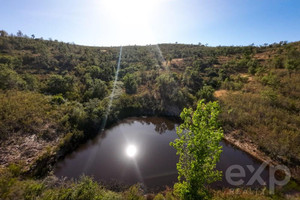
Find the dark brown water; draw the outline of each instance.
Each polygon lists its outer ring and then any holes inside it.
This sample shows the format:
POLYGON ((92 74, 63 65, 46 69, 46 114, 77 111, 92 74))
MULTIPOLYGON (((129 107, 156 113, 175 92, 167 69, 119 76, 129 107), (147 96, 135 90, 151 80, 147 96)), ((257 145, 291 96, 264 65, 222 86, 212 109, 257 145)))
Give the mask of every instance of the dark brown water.
MULTIPOLYGON (((77 178, 83 174, 92 176, 97 180, 103 182, 109 182, 115 179, 117 182, 130 185, 138 182, 144 184, 147 189, 163 189, 165 185, 172 186, 177 179, 177 175, 176 164, 178 160, 175 149, 168 144, 177 137, 175 128, 179 124, 169 119, 158 117, 148 117, 144 118, 128 118, 111 127, 97 137, 83 145, 56 165, 55 175, 60 177, 77 178), (136 154, 131 157, 125 152, 130 145, 136 147, 136 154)), ((223 150, 220 160, 217 166, 218 169, 223 171, 223 175, 228 167, 235 164, 241 165, 245 169, 246 175, 244 179, 244 186, 254 173, 251 173, 245 165, 251 165, 256 169, 260 166, 260 162, 254 159, 242 151, 222 141, 223 150)), ((213 184, 214 187, 232 187, 223 176, 222 181, 213 184)), ((268 180, 268 170, 264 170, 261 176, 264 181, 268 180)), ((260 186, 257 182, 250 187, 260 186)))

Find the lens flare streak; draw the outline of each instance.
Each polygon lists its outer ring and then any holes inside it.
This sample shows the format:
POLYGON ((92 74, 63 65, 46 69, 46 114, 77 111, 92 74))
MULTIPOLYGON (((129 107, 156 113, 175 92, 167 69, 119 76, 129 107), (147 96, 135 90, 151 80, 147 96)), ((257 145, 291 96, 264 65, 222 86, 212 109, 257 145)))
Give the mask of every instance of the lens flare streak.
POLYGON ((113 87, 110 97, 108 105, 104 119, 100 130, 103 131, 106 125, 107 120, 108 116, 110 113, 113 100, 114 96, 115 96, 115 92, 116 86, 118 80, 118 76, 120 68, 121 59, 122 55, 122 51, 123 47, 121 45, 120 50, 118 61, 117 68, 114 81, 113 87))
MULTIPOLYGON (((100 132, 103 131, 106 125, 107 119, 110 112, 115 91, 116 85, 116 83, 118 79, 118 75, 120 67, 122 52, 122 46, 121 46, 118 60, 117 69, 115 76, 112 92, 110 96, 109 102, 104 119, 102 122, 100 129, 100 132)), ((89 156, 87 163, 85 165, 83 172, 86 172, 90 166, 93 162, 95 158, 98 151, 99 146, 97 146, 94 150, 89 156)))

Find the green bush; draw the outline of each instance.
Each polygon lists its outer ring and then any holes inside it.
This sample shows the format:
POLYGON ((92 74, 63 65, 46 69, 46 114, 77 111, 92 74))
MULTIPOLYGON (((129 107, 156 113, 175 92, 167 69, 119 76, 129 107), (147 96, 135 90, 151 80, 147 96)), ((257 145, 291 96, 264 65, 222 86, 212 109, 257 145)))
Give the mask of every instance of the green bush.
POLYGON ((241 90, 243 88, 244 84, 241 80, 231 80, 227 78, 222 82, 221 87, 222 88, 228 90, 241 90))
POLYGON ((257 72, 258 65, 258 61, 256 60, 250 60, 250 62, 249 60, 247 64, 248 70, 248 72, 253 75, 257 72))
POLYGON ((138 91, 137 90, 138 85, 136 76, 133 74, 126 74, 123 79, 124 84, 126 91, 127 94, 134 94, 138 91))
POLYGON ((156 195, 153 200, 165 200, 165 197, 160 193, 156 195))
POLYGON ((72 192, 71 199, 82 200, 94 200, 101 199, 101 193, 100 193, 98 184, 91 179, 91 178, 83 176, 81 178, 79 183, 75 185, 72 192))
POLYGON ((5 65, 1 64, 0 65, 0 89, 6 90, 13 89, 25 89, 26 87, 26 82, 19 76, 17 72, 16 72, 12 69, 5 65))
POLYGON ((126 200, 144 200, 145 198, 144 199, 142 191, 139 185, 134 185, 132 186, 128 189, 128 190, 124 192, 124 196, 126 200))
POLYGON ((46 92, 50 93, 51 94, 61 94, 65 95, 68 92, 72 92, 74 89, 74 85, 73 87, 74 81, 73 77, 69 76, 64 76, 64 77, 60 75, 51 75, 48 80, 46 88, 45 87, 46 92))
POLYGON ((37 77, 31 74, 27 73, 23 75, 23 79, 26 83, 26 89, 32 91, 37 91, 40 87, 40 85, 37 77))
POLYGON ((263 85, 267 85, 273 87, 273 88, 277 88, 279 85, 280 81, 276 75, 271 73, 270 73, 266 75, 261 78, 261 81, 263 85))
POLYGON ((212 86, 203 86, 203 88, 197 92, 196 97, 197 95, 198 99, 204 99, 207 101, 205 102, 212 101, 214 98, 214 91, 215 91, 212 86))
POLYGON ((91 81, 89 89, 85 92, 84 97, 86 101, 89 99, 95 98, 102 99, 107 95, 108 91, 107 92, 107 87, 104 81, 103 81, 99 79, 95 79, 91 81))
POLYGON ((12 174, 12 176, 16 177, 20 175, 22 171, 22 166, 19 164, 12 163, 12 165, 11 163, 8 167, 8 171, 12 174))
POLYGON ((272 65, 272 67, 281 69, 284 68, 284 61, 283 57, 282 57, 277 56, 273 58, 271 63, 272 65))
POLYGON ((62 94, 58 94, 54 96, 53 95, 51 102, 51 103, 56 104, 60 104, 58 105, 65 103, 65 99, 63 98, 62 94))
POLYGON ((26 185, 24 193, 24 199, 26 200, 30 200, 38 198, 42 193, 45 188, 45 186, 41 183, 33 182, 33 183, 26 185))
POLYGON ((273 89, 269 88, 266 89, 261 92, 261 94, 263 98, 264 99, 272 105, 276 105, 278 99, 278 95, 273 89))

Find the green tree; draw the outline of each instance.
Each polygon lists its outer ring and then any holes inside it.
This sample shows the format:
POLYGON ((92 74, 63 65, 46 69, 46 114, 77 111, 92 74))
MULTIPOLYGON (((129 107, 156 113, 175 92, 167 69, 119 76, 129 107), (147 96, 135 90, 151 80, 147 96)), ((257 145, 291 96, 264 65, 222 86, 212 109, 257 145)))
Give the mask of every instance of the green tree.
POLYGON ((289 59, 286 63, 286 64, 285 66, 289 73, 290 78, 291 76, 291 75, 293 71, 297 71, 300 65, 300 62, 295 61, 297 60, 289 59))
POLYGON ((196 91, 203 86, 203 79, 200 74, 203 67, 203 71, 204 69, 203 65, 204 66, 206 67, 207 66, 202 64, 202 63, 194 62, 199 64, 194 64, 196 67, 187 67, 183 75, 183 81, 185 85, 189 87, 194 93, 198 92, 196 91), (196 69, 197 66, 198 70, 196 69))
POLYGON ((134 74, 130 74, 128 73, 124 76, 123 80, 126 91, 126 93, 131 94, 132 94, 136 93, 137 89, 137 80, 134 74))
POLYGON ((202 86, 204 87, 196 93, 198 94, 196 94, 199 99, 205 99, 207 102, 213 100, 214 96, 213 95, 215 90, 214 90, 212 86, 208 85, 204 85, 206 86, 202 86))
POLYGON ((194 112, 191 108, 184 108, 180 116, 183 122, 177 130, 178 139, 177 139, 169 144, 177 150, 177 155, 179 155, 179 161, 177 164, 177 169, 179 174, 178 179, 179 182, 174 185, 175 192, 183 199, 199 199, 204 198, 207 194, 207 190, 206 188, 207 184, 211 183, 217 180, 221 177, 221 172, 216 169, 216 164, 218 161, 222 150, 220 144, 219 144, 223 136, 223 131, 219 124, 217 119, 221 108, 217 102, 210 102, 205 104, 203 99, 198 102, 197 108, 194 112))
POLYGON ((161 74, 156 80, 157 87, 162 100, 165 100, 166 102, 170 102, 174 100, 174 99, 178 97, 175 95, 178 95, 179 89, 178 85, 174 77, 174 74, 161 74))
POLYGON ((6 65, 0 64, 0 89, 5 89, 3 90, 10 89, 24 89, 26 86, 26 82, 20 77, 18 73, 6 65))
POLYGON ((31 74, 27 73, 23 75, 23 78, 26 83, 26 89, 33 91, 38 89, 39 85, 39 82, 37 77, 31 74))
POLYGON ((64 94, 64 95, 68 92, 70 92, 74 90, 73 83, 74 85, 74 80, 72 76, 51 75, 47 83, 47 86, 46 91, 50 93, 51 94, 64 94))
POLYGON ((96 80, 92 81, 90 88, 86 91, 85 96, 85 98, 86 100, 92 98, 96 98, 103 99, 107 94, 107 87, 104 81, 103 81, 99 79, 94 79, 96 80))
POLYGON ((92 96, 93 98, 97 98, 101 99, 105 97, 107 93, 107 87, 104 81, 103 81, 99 79, 95 79, 94 82, 94 84, 92 96))
POLYGON ((101 71, 100 67, 93 65, 95 66, 89 66, 87 69, 88 72, 90 73, 91 77, 95 79, 96 78, 100 78, 101 76, 101 71))
POLYGON ((17 37, 23 37, 23 34, 21 30, 18 30, 17 35, 17 37))
POLYGON ((93 98, 95 99, 89 99, 89 101, 84 103, 84 111, 86 112, 87 116, 88 119, 92 126, 100 124, 101 120, 103 117, 105 112, 105 108, 103 106, 101 102, 102 101, 97 98, 93 98))
POLYGON ((3 37, 7 37, 8 35, 8 33, 6 31, 2 30, 0 32, 0 36, 3 37))
POLYGON ((284 68, 284 62, 283 57, 275 56, 277 57, 274 57, 272 61, 272 65, 276 68, 284 68))
POLYGON ((253 75, 256 73, 258 65, 258 61, 256 60, 251 60, 247 63, 248 71, 249 73, 253 75))

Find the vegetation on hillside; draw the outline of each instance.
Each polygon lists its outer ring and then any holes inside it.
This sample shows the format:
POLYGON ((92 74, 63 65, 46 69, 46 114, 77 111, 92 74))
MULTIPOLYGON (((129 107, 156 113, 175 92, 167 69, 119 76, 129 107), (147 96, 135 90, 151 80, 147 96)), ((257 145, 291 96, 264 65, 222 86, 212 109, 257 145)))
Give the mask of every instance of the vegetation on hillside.
POLYGON ((0 166, 5 169, 14 162, 22 166, 22 173, 38 176, 45 175, 56 161, 103 128, 106 122, 111 123, 124 117, 140 115, 159 115, 178 116, 184 107, 196 107, 197 100, 203 99, 207 102, 218 99, 221 107, 220 119, 225 135, 237 131, 237 138, 247 137, 257 145, 261 151, 293 169, 292 175, 299 180, 300 147, 300 77, 300 42, 291 43, 283 42, 260 46, 251 45, 247 46, 210 47, 202 45, 168 44, 123 47, 120 69, 113 96, 112 93, 120 47, 89 47, 38 38, 30 38, 20 32, 16 35, 9 35, 4 31, 0 31, 0 166), (108 114, 108 107, 112 98, 112 105, 108 114))

